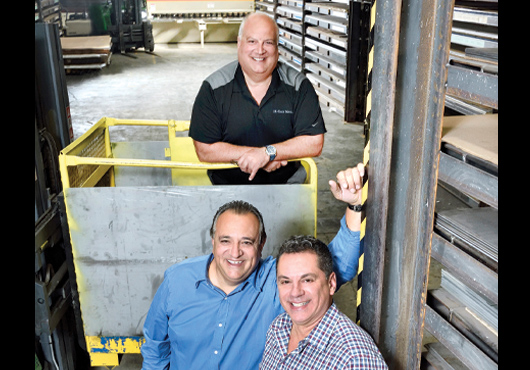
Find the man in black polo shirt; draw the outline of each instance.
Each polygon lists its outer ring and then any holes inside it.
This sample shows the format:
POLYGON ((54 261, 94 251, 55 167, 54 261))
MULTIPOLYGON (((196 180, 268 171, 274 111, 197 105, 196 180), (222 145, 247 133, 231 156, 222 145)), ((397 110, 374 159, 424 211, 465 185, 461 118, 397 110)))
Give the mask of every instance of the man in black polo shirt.
POLYGON ((299 162, 287 162, 288 159, 319 156, 323 146, 325 127, 317 95, 309 80, 302 74, 283 64, 278 64, 278 27, 273 19, 262 13, 251 13, 241 24, 238 39, 238 60, 223 67, 205 79, 196 98, 192 111, 189 134, 193 139, 198 158, 204 162, 234 162, 240 167, 235 169, 208 171, 213 184, 278 184, 292 182, 303 182, 305 173, 299 162), (298 179, 302 171, 302 180, 298 179))

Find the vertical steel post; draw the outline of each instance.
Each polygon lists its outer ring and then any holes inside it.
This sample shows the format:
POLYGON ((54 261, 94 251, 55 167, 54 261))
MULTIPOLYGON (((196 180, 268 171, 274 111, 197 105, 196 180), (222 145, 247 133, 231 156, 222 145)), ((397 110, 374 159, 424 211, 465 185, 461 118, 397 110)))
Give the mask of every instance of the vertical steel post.
POLYGON ((377 344, 379 340, 384 251, 386 232, 391 151, 395 93, 395 85, 397 70, 399 23, 401 8, 401 2, 392 0, 377 0, 372 7, 376 10, 373 37, 373 48, 370 52, 373 67, 371 73, 371 90, 368 95, 367 102, 367 118, 365 154, 363 160, 367 166, 370 184, 365 205, 364 235, 364 264, 362 282, 362 293, 358 300, 358 305, 361 301, 363 306, 358 308, 358 320, 361 326, 369 332, 377 344))
POLYGON ((448 57, 454 0, 418 0, 388 1, 378 0, 376 19, 370 138, 370 185, 367 199, 364 274, 360 323, 375 339, 391 369, 419 369, 431 244, 441 132, 441 122, 444 106, 448 57))

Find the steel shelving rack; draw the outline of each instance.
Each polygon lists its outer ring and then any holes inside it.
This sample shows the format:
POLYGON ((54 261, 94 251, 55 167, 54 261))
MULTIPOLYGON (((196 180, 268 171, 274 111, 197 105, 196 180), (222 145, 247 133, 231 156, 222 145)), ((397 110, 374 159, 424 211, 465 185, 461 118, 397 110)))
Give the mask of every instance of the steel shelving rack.
POLYGON ((276 20, 280 30, 279 45, 280 61, 305 74, 311 81, 321 101, 344 118, 348 122, 364 122, 366 113, 366 95, 368 83, 367 65, 369 44, 371 41, 368 24, 372 2, 343 0, 323 1, 291 0, 258 0, 256 4, 256 10, 267 14, 276 20))
POLYGON ((61 6, 59 0, 35 0, 35 22, 52 23, 58 24, 60 35, 62 35, 62 31, 61 6))
POLYGON ((428 291, 425 319, 425 330, 434 336, 435 342, 427 344, 422 359, 433 368, 440 369, 456 368, 483 369, 498 369, 498 153, 497 149, 498 135, 498 2, 463 2, 457 0, 454 8, 449 59, 447 67, 446 112, 443 122, 443 128, 457 124, 466 141, 459 145, 443 136, 440 147, 439 160, 438 193, 446 192, 455 197, 457 206, 452 209, 436 210, 432 243, 431 257, 441 266, 441 285, 428 291), (473 146, 479 144, 489 143, 488 151, 481 154, 473 150, 473 146))

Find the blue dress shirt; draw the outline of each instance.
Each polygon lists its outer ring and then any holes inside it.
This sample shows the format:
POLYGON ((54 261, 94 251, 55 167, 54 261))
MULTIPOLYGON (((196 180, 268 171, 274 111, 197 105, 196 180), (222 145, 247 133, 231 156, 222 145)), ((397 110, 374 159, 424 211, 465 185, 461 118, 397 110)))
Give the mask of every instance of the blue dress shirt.
MULTIPOLYGON (((143 359, 143 370, 166 369, 178 370, 209 369, 258 369, 265 346, 266 334, 270 324, 279 314, 284 312, 279 300, 276 282, 276 260, 272 257, 263 258, 251 275, 228 295, 211 283, 208 277, 208 267, 214 256, 210 255, 192 258, 172 266, 165 271, 164 280, 156 293, 148 313, 144 327, 145 342, 141 348, 143 359)), ((332 254, 339 285, 352 279, 356 274, 359 255, 359 233, 349 230, 343 216, 340 230, 329 245, 332 254)))

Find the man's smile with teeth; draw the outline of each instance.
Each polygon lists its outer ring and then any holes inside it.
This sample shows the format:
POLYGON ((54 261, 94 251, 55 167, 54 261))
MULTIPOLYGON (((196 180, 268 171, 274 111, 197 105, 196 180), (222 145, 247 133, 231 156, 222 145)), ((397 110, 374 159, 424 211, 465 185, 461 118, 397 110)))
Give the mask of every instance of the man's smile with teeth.
POLYGON ((310 302, 308 301, 304 302, 296 303, 293 302, 291 304, 295 307, 300 307, 304 306, 310 302))
POLYGON ((243 261, 227 260, 230 264, 237 265, 241 264, 243 261))

